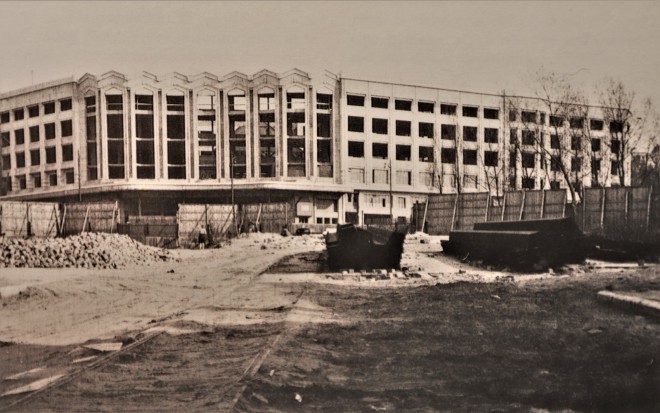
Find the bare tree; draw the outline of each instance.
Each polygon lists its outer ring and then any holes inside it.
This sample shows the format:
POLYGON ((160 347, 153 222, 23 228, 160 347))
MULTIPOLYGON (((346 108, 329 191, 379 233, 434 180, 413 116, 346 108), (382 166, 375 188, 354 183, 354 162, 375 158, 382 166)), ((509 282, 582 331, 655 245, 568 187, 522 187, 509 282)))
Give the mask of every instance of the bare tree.
POLYGON ((515 168, 516 174, 519 170, 525 178, 532 179, 539 177, 545 182, 557 181, 562 177, 571 195, 572 204, 575 209, 580 199, 580 191, 589 168, 585 167, 591 148, 591 132, 588 121, 590 107, 586 96, 565 77, 558 74, 539 72, 534 87, 535 100, 516 97, 509 97, 506 101, 508 107, 510 130, 520 128, 523 133, 511 137, 511 152, 522 158, 522 168, 515 168))
POLYGON ((650 99, 638 100, 634 92, 626 88, 620 80, 609 79, 606 85, 600 93, 600 103, 602 107, 604 119, 609 125, 610 137, 610 151, 614 159, 613 167, 620 180, 620 185, 625 185, 629 180, 627 174, 628 166, 632 160, 633 154, 643 146, 647 146, 647 153, 651 151, 651 143, 647 136, 656 136, 653 129, 657 130, 657 118, 654 114, 653 104, 650 99))

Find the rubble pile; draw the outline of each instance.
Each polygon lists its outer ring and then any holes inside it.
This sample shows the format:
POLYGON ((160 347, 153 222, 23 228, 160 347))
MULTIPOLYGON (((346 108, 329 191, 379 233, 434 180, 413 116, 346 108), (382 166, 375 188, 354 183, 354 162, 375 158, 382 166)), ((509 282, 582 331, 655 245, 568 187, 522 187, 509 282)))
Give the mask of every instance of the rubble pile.
POLYGON ((36 239, 8 239, 0 242, 0 267, 60 268, 67 267, 109 269, 126 267, 128 265, 148 265, 155 262, 166 261, 173 259, 169 251, 145 245, 138 242, 126 235, 97 233, 84 233, 66 238, 36 239))

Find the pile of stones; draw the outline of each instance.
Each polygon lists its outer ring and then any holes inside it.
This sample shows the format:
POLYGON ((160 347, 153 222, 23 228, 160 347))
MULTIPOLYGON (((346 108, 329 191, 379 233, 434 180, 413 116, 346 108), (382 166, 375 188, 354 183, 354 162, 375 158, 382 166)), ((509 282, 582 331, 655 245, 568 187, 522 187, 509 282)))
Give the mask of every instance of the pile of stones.
POLYGON ((98 233, 83 233, 83 234, 62 238, 38 239, 7 239, 0 242, 0 267, 60 268, 67 267, 108 269, 121 268, 131 265, 148 265, 156 262, 173 260, 172 255, 166 250, 145 245, 138 242, 125 235, 98 233))

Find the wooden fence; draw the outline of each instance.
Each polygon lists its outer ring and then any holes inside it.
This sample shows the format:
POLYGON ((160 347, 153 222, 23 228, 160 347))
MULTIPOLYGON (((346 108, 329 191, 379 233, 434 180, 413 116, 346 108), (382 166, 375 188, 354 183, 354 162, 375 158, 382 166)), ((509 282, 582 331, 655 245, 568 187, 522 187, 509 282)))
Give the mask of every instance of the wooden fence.
POLYGON ((60 233, 63 235, 71 235, 78 234, 82 232, 99 232, 112 233, 117 232, 117 226, 119 214, 118 202, 95 202, 93 203, 68 203, 63 205, 61 213, 61 218, 60 233))
POLYGON ((32 236, 42 238, 54 237, 58 234, 60 213, 58 204, 54 203, 37 203, 15 202, 8 201, 4 202, 0 202, 0 236, 11 238, 23 238, 32 236))
MULTIPOLYGON (((447 235, 452 230, 472 229, 475 223, 489 221, 503 221, 550 218, 558 218, 574 214, 571 205, 567 203, 567 195, 565 190, 531 190, 506 192, 501 200, 486 193, 472 193, 433 195, 428 198, 428 204, 416 204, 413 209, 413 217, 416 230, 422 230, 422 222, 425 222, 425 232, 435 235, 447 235)), ((589 188, 584 190, 582 203, 578 205, 575 214, 576 223, 585 234, 604 236, 609 239, 625 241, 657 241, 660 237, 660 194, 652 188, 636 187, 614 187, 610 188, 589 188)))
POLYGON ((431 195, 428 199, 428 204, 416 204, 413 211, 413 216, 417 231, 422 230, 421 225, 425 221, 425 231, 434 235, 447 235, 452 230, 459 230, 472 229, 475 223, 489 221, 501 221, 527 219, 552 218, 561 217, 565 215, 566 192, 562 190, 539 190, 537 191, 514 191, 505 193, 501 199, 485 193, 470 193, 431 195))
POLYGON ((186 247, 193 246, 199 242, 199 235, 205 233, 209 237, 216 240, 224 237, 230 232, 234 232, 233 225, 234 225, 233 214, 236 209, 232 209, 232 205, 189 204, 188 204, 180 204, 178 208, 177 218, 179 245, 186 247))

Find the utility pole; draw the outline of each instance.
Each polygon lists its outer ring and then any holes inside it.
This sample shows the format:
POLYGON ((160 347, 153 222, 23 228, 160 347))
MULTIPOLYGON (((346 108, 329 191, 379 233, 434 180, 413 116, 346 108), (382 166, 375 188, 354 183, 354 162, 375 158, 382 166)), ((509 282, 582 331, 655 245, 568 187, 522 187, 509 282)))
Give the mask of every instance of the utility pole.
POLYGON ((236 226, 237 225, 236 216, 235 202, 234 185, 234 159, 233 152, 230 151, 230 177, 231 193, 232 215, 233 226, 235 231, 235 235, 238 236, 238 230, 236 226))
POLYGON ((78 199, 80 203, 82 201, 81 188, 81 173, 80 152, 78 148, 77 153, 77 159, 78 179, 78 199))
POLYGON ((389 160, 389 193, 390 219, 390 223, 394 223, 393 209, 393 205, 392 178, 392 162, 393 161, 389 160))

